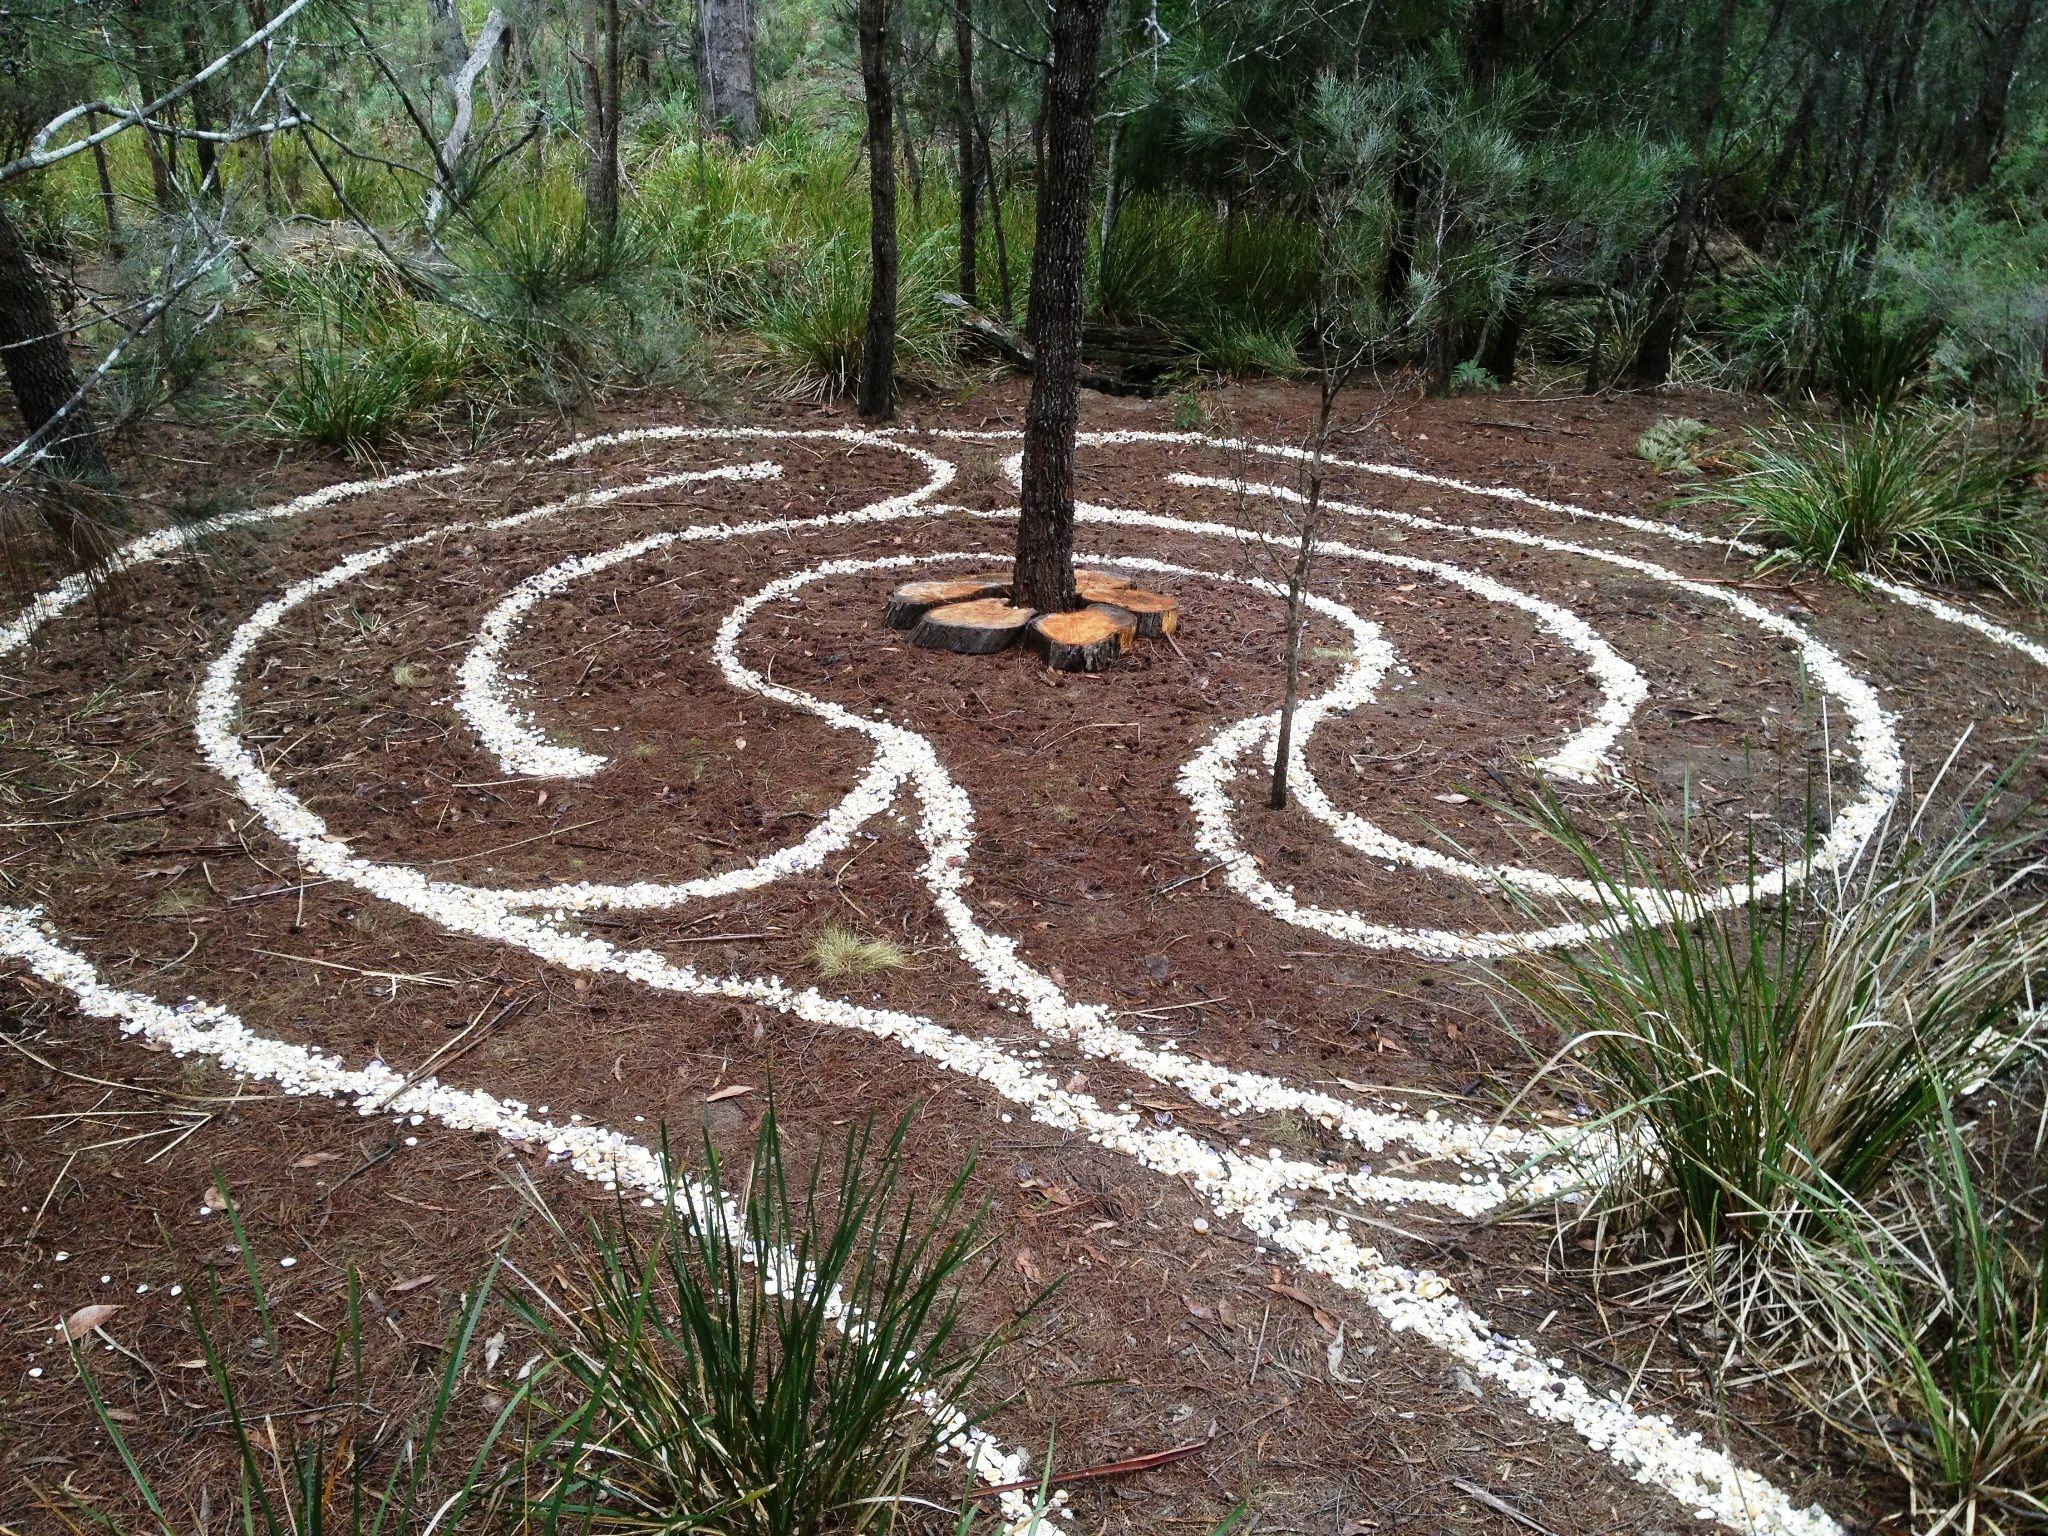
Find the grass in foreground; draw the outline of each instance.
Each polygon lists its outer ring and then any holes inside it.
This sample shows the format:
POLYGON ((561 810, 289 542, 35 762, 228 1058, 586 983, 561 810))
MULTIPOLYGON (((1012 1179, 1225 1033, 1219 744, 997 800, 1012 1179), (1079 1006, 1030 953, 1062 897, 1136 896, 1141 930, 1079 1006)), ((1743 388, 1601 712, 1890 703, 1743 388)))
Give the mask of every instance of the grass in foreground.
MULTIPOLYGON (((234 1344, 218 1275, 190 1287, 189 1315, 240 1466, 232 1496, 209 1515, 180 1514, 159 1494, 79 1344, 72 1351, 82 1385, 148 1519, 133 1521, 69 1495, 44 1494, 42 1504, 69 1529, 200 1536, 223 1519, 247 1536, 411 1536, 438 1531, 704 1533, 708 1536, 847 1536, 904 1525, 907 1479, 974 1423, 966 1398, 982 1367, 1022 1320, 969 1343, 962 1322, 963 1279, 978 1255, 980 1214, 961 1210, 971 1164, 922 1207, 901 1187, 908 1115, 881 1141, 866 1121, 806 1171, 789 1168, 771 1103, 736 1195, 724 1193, 722 1160, 708 1144, 699 1177, 687 1177, 663 1154, 670 1199, 650 1223, 624 1212, 575 1234, 535 1196, 551 1234, 578 1256, 577 1274, 535 1281, 503 1255, 464 1294, 431 1395, 413 1412, 398 1411, 369 1356, 375 1343, 361 1282, 350 1273, 323 1381, 312 1389, 286 1369, 270 1299, 254 1260, 244 1263, 261 1338, 234 1344), (477 1348, 494 1312, 511 1316, 477 1348)), ((963 1499, 955 1536, 980 1528, 987 1511, 963 1499)), ((108 1319, 89 1308, 72 1319, 83 1340, 108 1319)), ((226 1209, 242 1254, 253 1251, 231 1199, 226 1209)))

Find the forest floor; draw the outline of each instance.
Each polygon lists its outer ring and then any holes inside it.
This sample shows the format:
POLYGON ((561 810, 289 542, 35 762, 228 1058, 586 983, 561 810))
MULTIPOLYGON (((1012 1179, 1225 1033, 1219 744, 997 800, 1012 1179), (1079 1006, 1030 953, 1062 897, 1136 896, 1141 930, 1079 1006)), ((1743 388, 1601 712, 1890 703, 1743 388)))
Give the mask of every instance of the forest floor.
MULTIPOLYGON (((1847 1527, 1899 1530, 1896 1491, 1764 1386, 1714 1374, 1724 1345, 1592 1285, 1554 1207, 1458 1198, 1500 1171, 1438 1130, 1517 1116, 1567 1127, 1578 1106, 1530 1077, 1553 1048, 1502 998, 1499 961, 1432 954, 1541 921, 1445 863, 1559 865, 1487 802, 1545 786, 1603 841, 1688 809, 1709 862, 1852 818, 1893 770, 1913 796, 1968 731, 1961 768, 2011 761, 2048 718, 2048 671, 1993 635, 1845 586, 1756 579, 1725 547, 1605 519, 1653 519, 1724 535, 1631 450, 1658 415, 1740 419, 1721 398, 1347 396, 1329 493, 1406 520, 1346 512, 1320 570, 1304 693, 1380 657, 1370 701, 1322 720, 1303 760, 1335 810, 1410 845, 1348 846, 1308 808, 1268 812, 1253 754, 1215 768, 1210 811, 1192 805, 1182 774, 1229 726, 1275 708, 1283 615, 1227 527, 1271 517, 1269 500, 1171 476, 1297 483, 1288 460, 1141 436, 1083 443, 1083 498, 1145 518, 1083 522, 1084 559, 1133 559, 1181 604, 1181 632, 1100 676, 1052 675, 1023 650, 976 658, 913 649, 879 620, 886 593, 907 576, 1004 564, 1007 439, 1021 423, 1022 389, 1006 383, 959 403, 912 402, 895 438, 862 440, 838 409, 745 417, 753 435, 631 436, 645 427, 737 425, 661 404, 492 444, 474 466, 211 532, 191 555, 144 564, 0 653, 0 902, 14 912, 0 969, 0 1168, 13 1216, 0 1227, 0 1524, 55 1531, 69 1502, 138 1509, 53 1326, 81 1305, 119 1305, 87 1348, 100 1389, 175 1516, 227 1507, 232 1450, 180 1296, 213 1264, 247 1408, 288 1415, 314 1406, 351 1266, 374 1296, 366 1398, 388 1421, 429 1391, 458 1297, 508 1239, 530 1274, 559 1262, 519 1190, 523 1175, 575 1222, 615 1199, 544 1143, 499 1135, 487 1112, 740 1148, 772 1089, 798 1158, 861 1114, 909 1112, 912 1182, 939 1185, 977 1153, 969 1197, 989 1203, 992 1272, 972 1297, 982 1327, 1062 1282, 982 1386, 997 1436, 1069 1471, 1200 1440, 1202 1450, 1156 1470, 1071 1485, 1073 1532, 1201 1532, 1243 1498, 1265 1532, 1662 1532, 1694 1527, 1694 1509, 1524 1403, 1451 1338, 1470 1314, 1638 1414, 1662 1415, 1847 1527), (315 1093, 307 1052, 477 1092, 463 1117, 315 1093), (909 968, 834 982, 813 974, 808 943, 827 920, 902 944, 909 968), (1328 1253, 1243 1194, 1259 1165, 1309 1170, 1297 1214, 1333 1213, 1328 1253), (501 608, 530 576, 676 527, 715 531, 572 569, 501 608), (251 1033, 193 1046, 188 997, 230 1011, 251 1033), (1531 767, 1569 745, 1613 760, 1585 784, 1531 767), (1236 1069, 1252 1099, 1220 1103, 1191 1086, 1201 1061, 1236 1069), (244 1259, 270 1288, 280 1358, 261 1348, 244 1259), (1383 1111, 1380 1134, 1315 1112, 1330 1097, 1383 1111), (234 1193, 248 1253, 207 1194, 217 1173, 234 1193), (680 884, 595 898, 568 882, 680 884), (566 746, 596 771, 528 771, 566 746), (757 462, 759 478, 661 479, 757 462), (425 534, 387 559, 337 562, 425 534), (621 440, 546 458, 597 431, 621 440)), ((371 470, 163 429, 134 443, 122 468, 156 522, 265 507, 371 470)), ((1298 443, 1313 394, 1276 384, 1207 395, 1216 435, 1298 443)), ((1086 432, 1163 434, 1167 404, 1087 397, 1086 432)), ((532 1353, 517 1341, 476 1367, 479 1417, 532 1353)), ((2038 637, 2043 626, 1975 594, 1953 601, 2038 637)), ((376 472, 454 464, 447 444, 424 444, 376 472)))

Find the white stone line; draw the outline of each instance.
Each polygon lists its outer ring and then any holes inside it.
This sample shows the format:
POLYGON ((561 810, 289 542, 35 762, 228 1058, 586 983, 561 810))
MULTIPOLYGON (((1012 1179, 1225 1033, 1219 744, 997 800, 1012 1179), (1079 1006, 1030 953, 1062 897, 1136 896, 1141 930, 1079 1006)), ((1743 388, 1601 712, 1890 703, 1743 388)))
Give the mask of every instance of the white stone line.
MULTIPOLYGON (((604 756, 549 741, 526 709, 515 700, 500 669, 504 653, 515 632, 538 604, 583 578, 676 542, 680 534, 672 531, 652 535, 608 551, 564 561, 520 582, 487 614, 457 674, 460 686, 454 708, 508 775, 565 778, 591 777, 608 762, 604 756)), ((690 472, 667 478, 671 488, 721 482, 760 482, 780 477, 780 465, 762 461, 690 472)))
MULTIPOLYGON (((1015 1098, 1048 1124, 1066 1124, 1163 1172, 1184 1173, 1222 1214, 1233 1214, 1348 1287, 1360 1290, 1397 1328, 1409 1326, 1474 1367, 1480 1378, 1502 1382, 1537 1412, 1568 1424, 1613 1459, 1736 1529, 1809 1533, 1837 1529, 1822 1512, 1794 1510, 1773 1487, 1655 1417, 1642 1418, 1603 1399, 1514 1341, 1496 1339, 1432 1276, 1410 1278, 1327 1222, 1299 1220, 1292 1215, 1293 1194, 1304 1188, 1303 1172, 1274 1158, 1263 1163, 1207 1147, 1182 1133, 1158 1131, 1058 1089, 987 1041, 966 1040, 927 1021, 820 998, 814 991, 792 993, 776 979, 705 978, 647 952, 626 952, 544 925, 534 925, 571 966, 587 961, 677 992, 684 978, 715 995, 742 995, 819 1021, 868 1030, 994 1083, 1010 1082, 1015 1098)), ((483 923, 482 935, 524 942, 512 932, 527 925, 499 897, 457 889, 455 916, 483 923)), ((402 887, 431 887, 417 871, 386 869, 402 887)), ((300 804, 306 822, 298 829, 325 841, 325 827, 300 804)), ((1309 1170, 1312 1183, 1327 1176, 1323 1170, 1309 1170)))
MULTIPOLYGON (((1484 486, 1391 463, 1325 456, 1326 467, 1347 469, 1532 508, 1574 520, 1597 522, 1698 547, 1717 548, 1757 558, 1770 552, 1765 546, 1740 538, 1704 533, 1667 521, 1600 511, 1576 504, 1543 498, 1510 486, 1484 486)), ((2048 667, 2048 646, 1977 611, 1946 601, 1911 585, 1876 576, 1863 577, 1868 586, 1947 623, 1963 627, 2048 667)), ((1297 446, 1218 437, 1202 433, 1121 430, 1077 433, 1078 445, 1109 446, 1131 443, 1191 446, 1238 454, 1254 454, 1303 464, 1311 453, 1297 446)), ((924 434, 942 440, 1010 440, 1016 435, 940 431, 924 434)))
MULTIPOLYGON (((143 993, 106 985, 90 961, 58 940, 39 909, 0 905, 0 955, 18 961, 42 981, 65 990, 81 1014, 116 1022, 123 1033, 169 1051, 176 1058, 205 1058, 237 1076, 273 1084, 289 1096, 331 1099, 366 1117, 385 1116, 416 1126, 430 1120, 453 1131, 490 1135, 512 1144, 543 1148, 550 1163, 560 1163, 606 1190, 638 1194, 646 1206, 670 1200, 704 1211, 713 1196, 680 1168, 665 1169, 651 1148, 611 1128, 574 1118, 567 1124, 537 1116, 525 1102, 443 1084, 437 1077, 409 1078, 378 1060, 352 1069, 339 1056, 261 1035, 222 1006, 191 999, 171 1007, 143 993)), ((945 1410, 926 1388, 924 1405, 937 1426, 940 1446, 985 1485, 1000 1486, 1024 1479, 1027 1458, 1009 1451, 957 1409, 945 1410)), ((1004 1514, 1016 1536, 1061 1529, 1048 1520, 1034 1526, 1031 1495, 1021 1492, 1002 1496, 1004 1514)), ((857 1324, 836 1287, 826 1298, 826 1315, 841 1328, 857 1324)), ((782 1274, 795 1274, 795 1257, 786 1251, 748 1255, 782 1274)), ((727 1193, 717 1192, 728 1222, 743 1229, 745 1215, 727 1193)))
MULTIPOLYGON (((1798 646, 1806 672, 1842 705, 1849 722, 1849 737, 1864 766, 1864 784, 1858 797, 1836 817, 1808 857, 1698 898, 1648 889, 1632 894, 1649 911, 1679 916, 1776 896, 1816 869, 1832 869, 1852 860, 1884 819, 1903 785, 1904 763, 1888 713, 1871 688, 1810 631, 1733 590, 1697 582, 1642 558, 1515 530, 1473 527, 1332 500, 1327 505, 1338 513, 1561 553, 1613 565, 1731 608, 1749 622, 1798 646)), ((1248 899, 1282 919, 1361 944, 1450 958, 1485 958, 1582 942, 1614 920, 1558 923, 1545 928, 1482 934, 1399 928, 1372 922, 1355 913, 1301 903, 1291 892, 1265 880, 1237 841, 1226 785, 1269 727, 1251 720, 1225 729, 1188 767, 1181 784, 1197 812, 1199 844, 1215 858, 1233 860, 1222 877, 1248 899)), ((1175 473, 1172 483, 1282 499, 1301 498, 1291 487, 1175 473)), ((1506 866, 1477 870, 1480 880, 1514 884, 1525 873, 1506 866)), ((1385 837, 1390 852, 1399 842, 1360 820, 1351 835, 1385 837)), ((1418 849, 1405 853, 1411 863, 1418 852, 1437 862, 1445 856, 1418 849)))

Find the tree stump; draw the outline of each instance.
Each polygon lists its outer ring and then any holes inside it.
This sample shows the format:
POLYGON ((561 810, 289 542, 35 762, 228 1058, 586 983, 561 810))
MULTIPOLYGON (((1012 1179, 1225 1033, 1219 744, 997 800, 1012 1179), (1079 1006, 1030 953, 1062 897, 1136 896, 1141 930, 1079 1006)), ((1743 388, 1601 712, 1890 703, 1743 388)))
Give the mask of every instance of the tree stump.
POLYGON ((1029 626, 1033 643, 1044 652, 1047 664, 1055 670, 1097 672, 1105 669, 1131 648, 1137 633, 1137 621, 1129 611, 1106 603, 1095 603, 1086 608, 1039 617, 1029 626))
POLYGON ((1115 603, 1118 594, 1131 588, 1133 583, 1127 578, 1099 570, 1077 570, 1075 577, 1077 591, 1086 603, 1106 602, 1115 603))
POLYGON ((913 630, 928 612, 936 608, 990 598, 1007 598, 1007 584, 999 578, 976 576, 964 578, 919 580, 900 586, 888 599, 884 614, 885 622, 891 629, 913 630))
POLYGON ((1019 638, 1036 615, 1033 609, 1015 606, 999 595, 932 608, 918 620, 910 638, 915 646, 972 655, 991 654, 1003 650, 1019 638))
POLYGON ((1126 586, 1108 595, 1106 601, 1126 611, 1135 619, 1137 637, 1151 639, 1171 635, 1178 627, 1178 602, 1172 597, 1133 586, 1126 586))

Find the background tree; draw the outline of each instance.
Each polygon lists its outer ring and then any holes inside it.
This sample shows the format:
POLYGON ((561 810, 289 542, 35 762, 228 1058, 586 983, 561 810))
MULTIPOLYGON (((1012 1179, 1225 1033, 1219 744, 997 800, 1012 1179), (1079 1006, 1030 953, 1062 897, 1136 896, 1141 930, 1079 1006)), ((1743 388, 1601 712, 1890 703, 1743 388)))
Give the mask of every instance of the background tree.
POLYGON ((1043 149, 1039 166, 1035 236, 1027 325, 1034 361, 1025 421, 1018 531, 1012 577, 1013 602, 1049 613, 1079 607, 1073 572, 1074 471, 1087 240, 1100 40, 1108 0, 1065 0, 1053 14, 1040 120, 1043 149))
POLYGON ((857 396, 860 415, 869 422, 889 419, 894 413, 898 272, 897 197, 894 143, 895 117, 889 45, 890 0, 858 0, 857 28, 866 112, 870 199, 870 284, 857 396))

